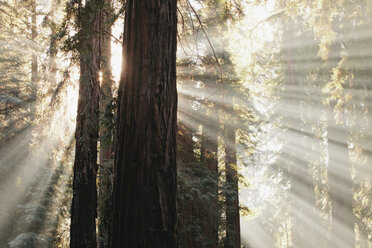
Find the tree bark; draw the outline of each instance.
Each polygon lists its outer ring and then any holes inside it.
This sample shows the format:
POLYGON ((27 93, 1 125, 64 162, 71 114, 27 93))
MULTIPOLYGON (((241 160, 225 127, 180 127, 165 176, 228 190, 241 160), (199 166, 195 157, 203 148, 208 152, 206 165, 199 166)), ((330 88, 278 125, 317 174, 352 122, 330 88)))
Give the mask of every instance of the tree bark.
POLYGON ((230 123, 225 123, 225 131, 224 135, 225 147, 225 157, 226 177, 226 181, 228 192, 226 195, 226 239, 225 248, 240 248, 241 239, 240 234, 240 224, 239 203, 238 176, 236 150, 235 122, 232 113, 234 113, 233 100, 232 95, 228 93, 226 99, 226 104, 227 116, 226 120, 230 120, 230 123))
POLYGON ((110 179, 113 169, 113 115, 111 106, 113 98, 112 90, 114 83, 111 64, 111 36, 106 33, 111 33, 112 25, 112 21, 110 17, 112 12, 111 0, 104 0, 104 3, 102 15, 102 23, 101 40, 102 44, 101 67, 102 79, 101 83, 100 100, 100 158, 99 157, 101 168, 100 166, 98 174, 99 180, 98 203, 98 217, 99 221, 98 228, 98 240, 100 248, 108 248, 109 233, 112 221, 111 211, 112 213, 112 184, 110 179))
POLYGON ((127 0, 124 30, 124 37, 123 64, 119 92, 118 125, 118 137, 116 146, 114 191, 113 202, 113 231, 111 237, 112 247, 117 248, 125 247, 152 248, 172 248, 177 247, 176 232, 176 189, 177 185, 176 170, 176 136, 177 114, 176 63, 177 28, 177 0, 127 0))
POLYGON ((98 116, 99 112, 99 59, 100 41, 99 37, 100 27, 100 8, 101 0, 87 0, 85 6, 81 11, 79 18, 80 24, 80 45, 79 43, 80 63, 79 96, 75 139, 76 137, 76 146, 74 167, 73 190, 73 195, 71 211, 70 248, 96 248, 96 231, 97 199, 96 183, 97 165, 98 116))

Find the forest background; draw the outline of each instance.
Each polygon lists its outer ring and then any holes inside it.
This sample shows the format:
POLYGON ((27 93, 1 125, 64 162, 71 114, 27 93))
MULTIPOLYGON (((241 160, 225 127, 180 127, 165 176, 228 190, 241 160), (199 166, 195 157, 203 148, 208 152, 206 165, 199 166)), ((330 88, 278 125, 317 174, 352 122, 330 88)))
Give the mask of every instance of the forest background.
MULTIPOLYGON (((235 0, 178 0, 177 65, 178 114, 177 125, 177 218, 178 242, 180 247, 365 247, 372 247, 371 138, 371 20, 372 2, 368 0, 277 0, 257 1, 235 0)), ((75 158, 75 132, 82 56, 84 52, 84 20, 94 20, 95 7, 88 11, 90 1, 64 0, 0 0, 0 247, 70 247, 71 206, 73 195, 73 166, 75 158)), ((97 122, 91 127, 98 133, 97 198, 97 247, 108 247, 112 219, 113 169, 117 131, 118 93, 121 69, 122 49, 125 45, 123 30, 127 3, 119 0, 99 1, 99 59, 97 102, 97 122)))

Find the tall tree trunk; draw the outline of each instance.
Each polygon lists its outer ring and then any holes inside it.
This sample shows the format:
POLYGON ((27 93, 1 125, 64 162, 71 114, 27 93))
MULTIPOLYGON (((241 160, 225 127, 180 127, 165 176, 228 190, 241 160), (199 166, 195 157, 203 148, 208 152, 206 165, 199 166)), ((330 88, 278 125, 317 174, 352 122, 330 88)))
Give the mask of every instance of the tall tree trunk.
POLYGON ((236 148, 235 123, 233 115, 234 111, 233 100, 232 94, 228 93, 226 99, 226 108, 227 114, 226 122, 228 121, 231 123, 225 123, 225 131, 224 135, 225 147, 225 155, 226 177, 226 181, 228 192, 226 195, 226 241, 225 248, 240 248, 241 239, 240 234, 240 225, 239 202, 238 179, 238 173, 236 152, 236 148))
POLYGON ((219 116, 216 108, 207 110, 205 119, 206 121, 202 127, 201 154, 200 160, 206 167, 210 174, 213 181, 210 186, 207 190, 210 190, 210 194, 211 198, 208 202, 203 202, 204 204, 203 208, 205 212, 203 217, 206 221, 202 221, 202 231, 205 239, 204 243, 210 244, 206 246, 212 248, 218 247, 218 242, 219 238, 218 234, 219 220, 219 213, 218 186, 218 142, 219 120, 219 116))
POLYGON ((124 30, 123 68, 119 91, 118 126, 118 138, 116 144, 114 193, 113 200, 113 229, 111 237, 113 248, 130 247, 144 248, 148 247, 177 248, 176 229, 176 189, 177 185, 176 170, 176 136, 177 114, 176 63, 177 28, 177 0, 127 0, 124 30))
POLYGON ((100 100, 100 111, 101 115, 100 122, 100 166, 98 175, 99 179, 98 204, 98 220, 99 218, 98 232, 99 248, 108 248, 109 233, 112 220, 111 216, 112 208, 112 185, 110 177, 113 170, 113 163, 112 159, 113 149, 113 114, 111 108, 113 96, 112 89, 114 82, 112 74, 111 59, 111 36, 107 33, 111 33, 112 26, 111 13, 112 13, 111 0, 104 0, 104 6, 102 16, 102 26, 101 39, 102 45, 101 68, 102 78, 100 100))
POLYGON ((73 190, 73 195, 71 211, 70 248, 96 248, 96 234, 97 196, 96 184, 97 164, 98 117, 99 111, 99 60, 100 40, 99 36, 100 28, 100 12, 101 0, 87 0, 85 6, 81 11, 79 18, 80 24, 80 68, 79 91, 78 109, 75 138, 76 138, 76 146, 74 167, 73 190))

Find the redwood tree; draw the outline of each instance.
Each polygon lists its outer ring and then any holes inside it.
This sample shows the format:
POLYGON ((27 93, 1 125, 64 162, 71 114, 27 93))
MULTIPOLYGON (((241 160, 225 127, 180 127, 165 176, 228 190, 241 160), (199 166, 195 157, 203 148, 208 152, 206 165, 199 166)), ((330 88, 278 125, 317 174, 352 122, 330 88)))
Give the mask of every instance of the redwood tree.
POLYGON ((215 107, 210 109, 205 112, 205 120, 209 120, 209 122, 203 124, 202 129, 201 152, 200 159, 206 170, 208 170, 213 180, 213 181, 208 189, 210 192, 210 199, 208 199, 207 204, 202 207, 203 220, 201 229, 204 236, 204 240, 202 240, 203 243, 207 243, 209 248, 217 248, 219 238, 218 234, 219 220, 220 214, 219 214, 218 183, 219 178, 218 173, 218 146, 219 118, 218 110, 216 106, 212 106, 215 107))
POLYGON ((233 98, 231 94, 228 93, 226 97, 226 104, 225 102, 227 120, 230 120, 231 124, 226 123, 224 132, 225 150, 226 183, 227 188, 226 199, 226 238, 225 247, 238 248, 241 246, 240 228, 239 195, 239 183, 237 163, 236 146, 236 125, 233 114, 234 112, 233 98))
POLYGON ((128 0, 126 4, 126 13, 124 29, 123 67, 119 89, 118 122, 118 134, 115 155, 115 172, 113 206, 113 229, 111 235, 112 247, 155 247, 170 248, 177 247, 175 230, 176 222, 176 138, 177 92, 176 88, 177 0, 128 0))
POLYGON ((113 109, 113 89, 114 83, 111 64, 111 35, 113 20, 113 9, 111 0, 104 0, 104 5, 102 10, 101 41, 101 56, 100 60, 102 77, 101 81, 100 102, 100 133, 99 160, 100 166, 98 174, 98 240, 100 248, 104 248, 108 247, 108 234, 112 220, 111 218, 112 206, 112 190, 111 175, 113 164, 112 158, 113 150, 113 138, 114 134, 113 125, 114 121, 112 107, 113 109))
POLYGON ((76 146, 74 167, 73 194, 71 213, 70 244, 70 248, 96 248, 96 230, 97 200, 96 180, 97 168, 97 151, 98 129, 99 99, 99 61, 100 39, 99 35, 100 29, 100 12, 101 0, 86 0, 85 6, 80 9, 78 18, 79 32, 78 37, 79 41, 78 46, 78 50, 80 57, 80 68, 79 91, 78 109, 75 138, 76 138, 76 146))

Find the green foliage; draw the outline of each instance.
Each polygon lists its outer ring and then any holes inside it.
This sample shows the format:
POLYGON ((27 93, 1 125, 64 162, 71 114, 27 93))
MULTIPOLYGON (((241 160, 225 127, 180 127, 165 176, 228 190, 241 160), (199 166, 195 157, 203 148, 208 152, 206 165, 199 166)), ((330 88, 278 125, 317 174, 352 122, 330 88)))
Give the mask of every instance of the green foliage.
MULTIPOLYGON (((309 207, 311 211, 304 217, 312 220, 324 234, 319 240, 327 247, 327 238, 332 220, 332 202, 329 185, 328 153, 330 120, 328 114, 334 114, 337 129, 347 132, 347 144, 350 157, 353 195, 352 200, 356 238, 360 247, 366 247, 371 244, 372 223, 370 161, 370 109, 371 77, 370 40, 372 1, 332 0, 282 0, 278 1, 210 0, 178 0, 179 28, 178 86, 179 90, 179 122, 188 129, 191 141, 183 143, 178 138, 178 224, 181 247, 209 247, 213 242, 206 228, 212 219, 219 221, 219 247, 226 246, 228 199, 239 194, 233 186, 226 183, 225 148, 230 145, 223 138, 225 130, 234 130, 237 160, 231 167, 237 171, 240 189, 249 187, 250 207, 240 205, 240 216, 246 216, 254 228, 261 228, 268 240, 264 247, 292 247, 295 237, 314 230, 301 221, 303 210, 309 207), (217 137, 218 152, 207 159, 218 159, 218 173, 211 172, 202 158, 206 138, 217 137), (310 186, 298 196, 298 178, 306 179, 310 186), (218 207, 210 207, 218 189, 218 207), (294 204, 299 198, 309 206, 294 204), (301 175, 295 174, 298 167, 302 168, 301 175), (273 15, 266 15, 263 10, 269 10, 273 15)), ((114 1, 113 7, 86 4, 79 0, 52 1, 48 8, 37 7, 37 38, 31 39, 31 0, 0 0, 0 148, 7 148, 0 165, 0 196, 9 187, 25 195, 13 212, 3 210, 6 202, 0 202, 0 216, 10 220, 9 231, 0 234, 0 246, 21 247, 69 247, 69 217, 71 194, 71 154, 64 154, 65 148, 63 139, 70 139, 66 133, 61 139, 55 130, 64 129, 58 124, 49 122, 72 114, 65 110, 73 105, 64 98, 77 82, 77 62, 79 53, 91 50, 80 42, 88 34, 81 31, 81 25, 87 25, 95 8, 102 8, 109 16, 106 22, 113 23, 124 14, 126 6, 125 1, 114 1), (30 81, 31 60, 35 54, 39 65, 37 83, 30 81), (40 159, 47 165, 25 160, 43 152, 47 153, 40 159), (34 173, 34 179, 28 178, 34 164, 41 170, 34 173), (12 166, 24 163, 31 164, 27 168, 12 166)), ((101 149, 115 141, 117 99, 113 97, 100 112, 100 126, 108 131, 101 136, 101 149)), ((98 181, 102 189, 110 191, 111 166, 98 181)), ((105 206, 105 197, 101 197, 99 206, 105 206)), ((100 167, 113 163, 111 158, 100 167)), ((180 127, 179 135, 185 135, 180 127)))
MULTIPOLYGON (((179 228, 178 232, 184 235, 191 235, 196 243, 201 247, 207 247, 213 242, 204 230, 206 224, 206 213, 210 213, 210 202, 214 200, 213 190, 218 185, 218 181, 213 173, 209 172, 202 163, 194 163, 186 165, 179 161, 178 166, 178 187, 177 196, 178 204, 179 228)), ((220 218, 220 211, 218 210, 210 214, 213 214, 213 218, 218 219, 220 218)), ((188 244, 184 240, 180 243, 180 247, 187 247, 188 244)))

